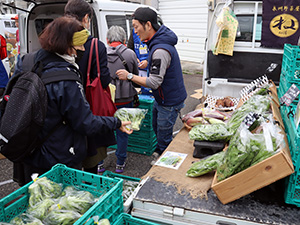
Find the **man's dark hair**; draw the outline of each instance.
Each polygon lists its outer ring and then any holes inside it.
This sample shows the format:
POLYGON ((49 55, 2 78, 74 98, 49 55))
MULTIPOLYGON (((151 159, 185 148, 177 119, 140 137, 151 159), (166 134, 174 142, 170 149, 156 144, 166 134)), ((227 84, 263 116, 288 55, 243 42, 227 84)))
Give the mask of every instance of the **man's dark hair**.
POLYGON ((44 49, 50 52, 58 53, 62 55, 67 54, 68 50, 68 49, 72 47, 73 37, 73 36, 75 32, 83 30, 84 28, 81 24, 76 18, 68 16, 63 16, 65 17, 59 17, 54 20, 49 24, 46 27, 43 31, 39 38, 40 43, 43 49, 44 49))
POLYGON ((140 8, 136 9, 132 16, 132 18, 139 21, 143 26, 145 29, 145 25, 149 20, 154 30, 156 31, 160 28, 160 24, 159 26, 157 18, 157 13, 153 10, 148 7, 138 7, 140 8))
POLYGON ((64 11, 65 15, 69 15, 74 17, 78 19, 81 22, 85 15, 88 14, 90 18, 91 18, 93 11, 89 3, 88 3, 84 0, 69 0, 64 9, 64 11))

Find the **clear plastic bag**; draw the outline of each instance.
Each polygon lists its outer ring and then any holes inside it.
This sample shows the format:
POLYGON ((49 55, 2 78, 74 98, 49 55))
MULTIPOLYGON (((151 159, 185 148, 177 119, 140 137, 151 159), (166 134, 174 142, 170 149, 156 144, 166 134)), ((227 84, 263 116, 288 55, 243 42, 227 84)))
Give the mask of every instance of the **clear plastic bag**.
POLYGON ((34 225, 44 225, 44 223, 40 220, 36 218, 31 215, 26 213, 23 213, 19 215, 10 221, 11 224, 18 225, 23 225, 27 224, 34 225))
POLYGON ((129 121, 132 123, 126 127, 129 128, 127 129, 136 131, 140 130, 142 123, 142 122, 146 115, 148 111, 147 109, 133 108, 121 108, 117 110, 114 115, 116 117, 122 121, 129 121))
POLYGON ((45 224, 52 225, 71 225, 75 223, 81 216, 81 214, 77 212, 69 210, 52 210, 46 217, 44 220, 45 224))
POLYGON ((62 184, 59 184, 54 182, 50 180, 46 177, 41 177, 43 178, 38 178, 28 187, 28 191, 30 195, 29 200, 29 205, 32 207, 37 203, 44 200, 44 199, 51 198, 56 198, 61 195, 62 189, 62 184))

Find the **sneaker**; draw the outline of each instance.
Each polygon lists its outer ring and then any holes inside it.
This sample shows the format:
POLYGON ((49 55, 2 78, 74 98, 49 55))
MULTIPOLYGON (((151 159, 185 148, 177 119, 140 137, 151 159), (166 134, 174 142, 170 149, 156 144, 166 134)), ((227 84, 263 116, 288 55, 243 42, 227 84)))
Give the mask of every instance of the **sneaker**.
POLYGON ((122 165, 118 165, 117 163, 115 172, 118 173, 123 173, 124 172, 125 164, 125 163, 122 165))
POLYGON ((99 164, 98 167, 98 173, 102 173, 106 171, 105 167, 104 169, 104 164, 99 164))
POLYGON ((152 155, 153 157, 153 159, 150 164, 153 166, 156 162, 160 156, 160 154, 156 152, 155 151, 152 155))

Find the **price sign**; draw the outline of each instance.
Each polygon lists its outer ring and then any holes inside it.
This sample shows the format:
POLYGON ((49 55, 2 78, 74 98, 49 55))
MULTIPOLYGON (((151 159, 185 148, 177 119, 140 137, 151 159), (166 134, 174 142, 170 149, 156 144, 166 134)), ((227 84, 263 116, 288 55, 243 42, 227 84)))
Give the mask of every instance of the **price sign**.
POLYGON ((256 113, 250 112, 245 118, 243 121, 243 123, 249 128, 252 124, 253 126, 253 124, 260 116, 260 115, 256 113))
POLYGON ((296 85, 294 84, 292 84, 290 88, 288 90, 280 99, 280 103, 283 104, 287 105, 288 106, 295 100, 300 93, 300 91, 296 85))

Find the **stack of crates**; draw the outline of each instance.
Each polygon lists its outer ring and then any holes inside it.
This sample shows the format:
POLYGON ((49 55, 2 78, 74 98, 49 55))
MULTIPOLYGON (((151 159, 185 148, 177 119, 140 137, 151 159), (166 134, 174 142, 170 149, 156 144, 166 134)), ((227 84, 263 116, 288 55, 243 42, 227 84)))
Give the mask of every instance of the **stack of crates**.
POLYGON ((152 117, 154 99, 153 96, 147 95, 139 95, 139 101, 140 103, 139 108, 143 109, 147 109, 148 111, 142 123, 141 127, 139 131, 133 131, 133 132, 129 137, 128 142, 128 146, 127 150, 131 152, 133 152, 148 155, 152 155, 156 147, 157 143, 157 141, 155 133, 153 129, 152 122, 153 115, 152 117))
POLYGON ((278 96, 279 98, 283 96, 292 84, 295 84, 300 90, 300 46, 297 46, 289 44, 285 44, 284 47, 284 52, 282 60, 282 65, 280 78, 280 82, 278 90, 278 96))
MULTIPOLYGON (((295 116, 298 100, 299 102, 299 95, 292 103, 290 106, 282 105, 280 109, 286 132, 289 146, 294 167, 295 172, 293 174, 286 178, 286 182, 284 198, 286 203, 296 205, 300 207, 300 146, 300 125, 296 129, 295 120, 295 116)), ((287 91, 292 84, 295 84, 300 90, 300 46, 296 46, 288 44, 284 44, 284 52, 282 62, 282 66, 280 78, 280 82, 278 90, 278 97, 281 98, 287 91)))

